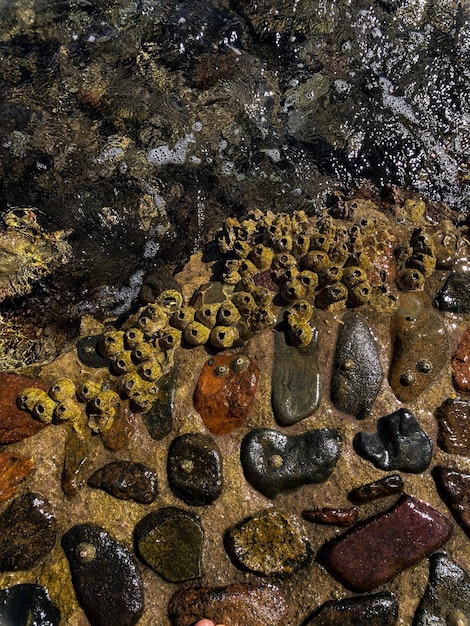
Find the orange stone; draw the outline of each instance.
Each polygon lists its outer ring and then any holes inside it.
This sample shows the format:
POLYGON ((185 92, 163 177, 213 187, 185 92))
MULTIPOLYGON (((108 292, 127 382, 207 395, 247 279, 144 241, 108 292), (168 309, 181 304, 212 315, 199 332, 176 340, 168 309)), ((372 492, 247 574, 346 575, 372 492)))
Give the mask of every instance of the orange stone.
POLYGON ((36 434, 46 426, 46 425, 35 419, 27 412, 18 408, 16 403, 17 397, 22 390, 29 387, 36 387, 46 391, 49 385, 43 381, 35 378, 26 377, 11 373, 0 373, 0 444, 6 444, 15 443, 32 436, 36 434))
POLYGON ((462 392, 470 392, 470 326, 464 333, 456 350, 451 359, 452 375, 453 384, 456 390, 462 392))
POLYGON ((118 410, 111 427, 109 430, 101 432, 100 436, 104 446, 111 451, 116 452, 126 448, 127 447, 135 432, 137 424, 136 416, 131 411, 128 402, 121 402, 118 410))
POLYGON ((224 353, 210 358, 203 367, 194 392, 194 406, 201 416, 206 427, 215 435, 222 435, 242 426, 252 409, 258 382, 259 368, 245 353, 229 354, 224 353))
POLYGON ((15 494, 17 485, 23 481, 33 470, 34 464, 32 460, 19 454, 12 454, 5 452, 0 452, 0 502, 4 502, 10 498, 15 494))

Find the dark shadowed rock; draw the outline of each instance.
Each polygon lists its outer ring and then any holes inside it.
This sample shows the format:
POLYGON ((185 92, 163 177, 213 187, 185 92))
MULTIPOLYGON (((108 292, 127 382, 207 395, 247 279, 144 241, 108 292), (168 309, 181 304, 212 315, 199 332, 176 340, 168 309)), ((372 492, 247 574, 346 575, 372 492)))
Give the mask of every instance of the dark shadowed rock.
POLYGON ((391 593, 386 591, 371 595, 360 596, 334 601, 329 601, 322 605, 314 615, 304 626, 356 626, 360 625, 375 626, 392 626, 397 622, 398 616, 398 599, 391 593))
POLYGON ((457 313, 470 313, 470 272, 453 271, 449 275, 443 287, 437 295, 434 303, 439 309, 450 312, 457 313))
POLYGON ((0 591, 0 623, 3 626, 59 626, 61 617, 59 610, 50 599, 47 589, 41 586, 34 584, 19 584, 0 591))
POLYGON ((151 437, 155 440, 159 441, 171 433, 173 426, 173 417, 179 372, 176 365, 170 372, 161 378, 158 382, 158 395, 150 410, 142 414, 141 418, 147 429, 151 437))
POLYGON ((111 363, 110 359, 100 354, 97 347, 102 335, 98 334, 99 335, 91 335, 85 336, 79 339, 76 346, 78 358, 83 364, 89 367, 96 368, 109 367, 111 363))
POLYGON ((358 487, 352 490, 348 494, 348 499, 355 504, 363 504, 378 499, 379 499, 403 492, 403 482, 399 474, 394 474, 358 487))
POLYGON ((151 504, 156 498, 158 493, 157 478, 156 474, 150 469, 143 464, 124 460, 109 463, 95 471, 88 480, 88 485, 105 491, 116 498, 124 500, 133 500, 142 504, 151 504))

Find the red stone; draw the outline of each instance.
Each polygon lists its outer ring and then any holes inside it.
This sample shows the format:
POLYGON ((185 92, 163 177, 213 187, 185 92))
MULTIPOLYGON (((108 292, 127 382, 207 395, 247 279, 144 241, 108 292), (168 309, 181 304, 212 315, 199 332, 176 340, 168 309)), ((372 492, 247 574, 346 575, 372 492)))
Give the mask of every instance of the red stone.
POLYGON ((368 592, 387 582, 403 571, 419 562, 449 540, 453 529, 452 523, 443 515, 428 504, 405 494, 392 508, 359 524, 336 539, 324 545, 319 556, 320 561, 330 573, 346 587, 356 592, 368 592))
POLYGON ((440 448, 446 452, 470 457, 470 401, 458 398, 449 398, 443 402, 441 406, 437 409, 435 414, 439 427, 437 438, 437 442, 440 448))
POLYGON ((324 507, 319 509, 309 510, 304 510, 302 513, 303 518, 308 521, 319 524, 335 525, 345 527, 349 527, 356 523, 358 516, 358 512, 356 507, 351 507, 347 509, 339 509, 324 507))
POLYGON ((17 397, 22 390, 29 387, 36 387, 44 390, 48 389, 49 385, 41 380, 10 373, 0 373, 0 444, 6 444, 15 443, 32 436, 36 434, 46 426, 46 425, 35 419, 27 412, 18 408, 16 403, 17 397))
POLYGON ((449 468, 441 466, 436 466, 433 471, 433 476, 435 480, 439 493, 450 509, 470 537, 470 474, 462 472, 454 468, 449 468))
POLYGON ((34 464, 32 460, 24 456, 17 454, 12 454, 5 452, 0 452, 0 502, 4 502, 10 498, 15 494, 17 485, 23 481, 34 469, 34 464))
POLYGON ((253 404, 257 387, 259 370, 256 364, 243 353, 229 354, 223 353, 209 359, 203 367, 194 392, 194 406, 200 414, 205 425, 213 434, 222 435, 242 426, 251 411, 253 404), (240 365, 247 368, 240 371, 240 365))
POLYGON ((470 392, 470 326, 464 333, 456 350, 451 359, 452 376, 453 384, 457 391, 464 392, 470 392))

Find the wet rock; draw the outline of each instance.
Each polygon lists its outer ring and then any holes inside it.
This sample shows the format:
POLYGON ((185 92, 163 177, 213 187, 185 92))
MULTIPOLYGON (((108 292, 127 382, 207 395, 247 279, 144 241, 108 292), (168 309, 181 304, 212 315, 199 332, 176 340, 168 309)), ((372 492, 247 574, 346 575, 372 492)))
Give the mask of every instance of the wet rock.
POLYGON ((348 493, 348 499, 355 504, 363 504, 378 499, 401 493, 403 490, 403 482, 399 474, 393 474, 367 484, 359 486, 348 493))
POLYGON ((203 615, 218 624, 225 624, 233 626, 284 626, 287 613, 287 601, 284 592, 274 585, 256 585, 248 583, 223 587, 183 589, 176 592, 170 599, 168 607, 168 613, 172 626, 192 626, 203 615))
POLYGON ((156 474, 143 464, 124 460, 120 460, 109 463, 95 471, 88 480, 88 485, 105 491, 116 498, 123 500, 133 500, 142 504, 151 504, 156 498, 158 493, 157 478, 156 474))
POLYGON ((173 507, 165 507, 152 512, 142 518, 135 528, 134 537, 136 552, 144 562, 166 580, 170 582, 181 582, 201 577, 203 573, 203 547, 204 533, 203 528, 198 518, 190 512, 173 507))
POLYGON ((49 502, 36 493, 30 492, 14 500, 0 516, 0 527, 2 531, 0 535, 0 571, 8 571, 29 570, 42 561, 50 552, 54 546, 56 539, 56 522, 49 502))
POLYGON ((91 451, 91 441, 79 437, 75 430, 70 430, 65 445, 64 463, 61 483, 64 493, 70 497, 74 497, 85 485, 91 461, 90 457, 91 451))
POLYGON ((69 562, 73 586, 78 600, 92 626, 132 626, 139 621, 144 607, 144 593, 142 579, 133 555, 102 528, 92 523, 73 526, 62 538, 62 546, 69 562))
POLYGON ((319 406, 320 398, 319 351, 319 343, 317 335, 305 348, 298 348, 289 344, 286 338, 286 333, 280 330, 274 333, 274 354, 272 376, 272 406, 275 419, 280 425, 287 426, 294 424, 314 413, 319 406))
POLYGON ((119 404, 116 415, 110 429, 100 432, 100 437, 105 447, 111 451, 116 452, 126 448, 129 444, 136 430, 136 417, 129 407, 128 401, 119 404))
POLYGON ((10 373, 0 373, 0 445, 14 443, 21 441, 36 434, 46 426, 46 425, 32 417, 28 411, 20 410, 17 406, 17 396, 24 389, 30 387, 36 387, 47 391, 49 385, 38 379, 22 376, 10 373))
POLYGON ((227 552, 236 566, 260 575, 286 575, 294 572, 305 565, 310 558, 311 550, 309 543, 301 535, 290 519, 279 511, 269 509, 246 519, 227 531, 224 537, 224 544, 227 552))
POLYGON ((283 491, 295 489, 305 484, 324 482, 331 474, 339 457, 341 449, 341 441, 336 431, 332 429, 316 429, 297 435, 288 435, 276 430, 262 428, 253 430, 245 436, 241 444, 240 457, 243 470, 246 480, 266 497, 273 498, 283 491))
POLYGON ((216 443, 210 436, 198 433, 190 433, 174 438, 169 448, 167 465, 169 485, 176 495, 190 505, 197 506, 209 504, 216 500, 221 495, 223 488, 223 479, 222 456, 216 443))
POLYGON ((416 564, 447 542, 452 533, 452 524, 446 517, 428 504, 405 494, 392 508, 362 522, 339 537, 324 545, 319 554, 319 559, 329 572, 346 587, 357 592, 368 592, 387 582, 406 569, 416 564))
POLYGON ((470 272, 453 271, 449 275, 444 285, 436 297, 434 303, 440 310, 456 313, 470 313, 470 272))
POLYGON ((381 387, 383 376, 383 372, 380 361, 380 354, 378 345, 364 319, 358 314, 352 311, 347 311, 343 317, 342 324, 339 329, 332 371, 331 390, 331 397, 336 409, 353 415, 358 419, 363 419, 368 415, 381 387))
POLYGON ((470 622, 470 577, 468 573, 444 553, 437 553, 430 556, 430 575, 428 584, 414 617, 413 626, 446 626, 451 625, 464 626, 470 622))
POLYGON ((203 367, 194 392, 194 407, 200 414, 205 425, 213 434, 220 435, 225 434, 243 425, 252 408, 257 387, 259 370, 256 364, 243 353, 235 354, 220 354, 209 359, 203 367))
POLYGON ((0 591, 0 624, 7 626, 59 626, 61 617, 59 610, 50 599, 47 589, 41 586, 34 584, 19 584, 0 591))
POLYGON ((356 523, 358 516, 357 508, 353 507, 346 509, 339 509, 324 507, 323 508, 311 510, 304 510, 302 513, 303 518, 308 521, 319 524, 335 525, 345 527, 349 527, 356 523))
POLYGON ((375 594, 363 596, 359 596, 333 601, 329 601, 322 605, 315 614, 304 626, 355 626, 361 624, 369 626, 392 626, 397 623, 398 615, 398 602, 396 597, 391 593, 386 591, 375 594))
POLYGON ((169 373, 161 378, 158 382, 158 395, 150 410, 142 414, 142 420, 152 438, 158 441, 170 434, 173 428, 173 418, 175 403, 175 399, 179 372, 177 367, 173 367, 169 373))
POLYGON ((447 398, 436 411, 435 415, 438 423, 439 428, 437 438, 437 443, 441 449, 448 453, 466 456, 470 456, 470 402, 459 398, 447 398))
POLYGON ((392 356, 388 379, 395 395, 402 402, 412 402, 435 380, 442 368, 448 361, 448 337, 445 325, 438 313, 432 306, 427 295, 423 292, 410 292, 401 295, 399 309, 391 318, 391 328, 392 356))
POLYGON ((21 483, 34 469, 34 464, 32 460, 24 456, 17 454, 13 454, 6 452, 0 452, 0 502, 3 502, 11 498, 15 494, 17 485, 21 483))
POLYGON ((377 467, 384 470, 397 470, 414 473, 419 473, 427 468, 431 461, 433 449, 432 442, 425 432, 421 429, 414 415, 406 409, 401 409, 387 416, 380 418, 377 423, 377 435, 364 432, 357 433, 353 441, 354 450, 361 456, 371 462, 377 467))
POLYGON ((460 471, 455 468, 450 468, 442 466, 436 466, 433 470, 433 476, 439 493, 450 509, 456 518, 470 537, 470 474, 460 471))
POLYGON ((110 367, 112 361, 99 353, 97 346, 102 336, 103 335, 99 334, 97 335, 91 335, 85 336, 79 339, 76 346, 78 358, 83 364, 89 367, 95 368, 110 367))
POLYGON ((452 356, 451 360, 452 378, 453 385, 457 391, 465 393, 470 392, 470 326, 463 335, 456 350, 452 356))

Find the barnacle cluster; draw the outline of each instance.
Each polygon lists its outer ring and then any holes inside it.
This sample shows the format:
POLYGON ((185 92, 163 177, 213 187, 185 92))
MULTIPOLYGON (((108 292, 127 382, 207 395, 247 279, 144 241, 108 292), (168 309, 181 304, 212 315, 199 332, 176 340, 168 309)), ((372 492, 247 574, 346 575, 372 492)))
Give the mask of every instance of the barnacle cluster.
POLYGON ((425 279, 433 273, 436 267, 436 252, 433 237, 427 232, 421 228, 416 228, 412 233, 410 238, 409 245, 399 256, 399 270, 397 278, 397 283, 400 289, 407 291, 418 290, 424 288, 425 279))

